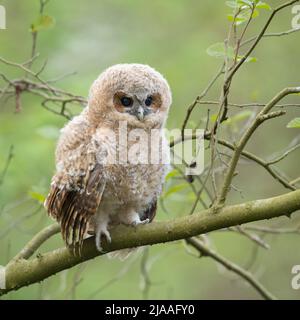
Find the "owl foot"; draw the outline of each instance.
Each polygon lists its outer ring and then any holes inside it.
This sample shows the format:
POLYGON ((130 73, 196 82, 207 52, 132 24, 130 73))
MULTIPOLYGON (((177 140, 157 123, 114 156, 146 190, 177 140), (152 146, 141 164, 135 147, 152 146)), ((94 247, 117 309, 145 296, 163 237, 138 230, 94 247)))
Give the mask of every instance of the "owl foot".
POLYGON ((107 239, 105 240, 110 243, 111 241, 111 237, 106 225, 98 225, 96 229, 95 240, 96 245, 97 249, 99 252, 103 252, 103 249, 101 245, 102 236, 103 236, 107 239))
POLYGON ((118 216, 119 220, 119 223, 125 224, 126 225, 135 227, 139 225, 147 224, 151 221, 149 219, 141 220, 140 217, 139 213, 133 210, 131 210, 124 213, 124 212, 118 216))
POLYGON ((140 221, 142 220, 136 220, 132 222, 132 226, 137 227, 139 225, 144 225, 149 223, 150 221, 151 220, 147 218, 147 219, 140 221))

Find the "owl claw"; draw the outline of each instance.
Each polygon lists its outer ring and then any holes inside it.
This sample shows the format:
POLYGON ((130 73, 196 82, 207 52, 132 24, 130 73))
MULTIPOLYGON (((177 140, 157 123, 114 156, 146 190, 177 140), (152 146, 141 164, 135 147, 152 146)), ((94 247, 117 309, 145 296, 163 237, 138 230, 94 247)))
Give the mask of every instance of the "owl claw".
POLYGON ((139 225, 144 225, 149 223, 150 221, 151 220, 147 218, 147 219, 140 221, 134 221, 132 224, 132 226, 137 227, 139 225))
POLYGON ((97 250, 100 252, 104 252, 104 251, 101 245, 101 238, 103 235, 106 239, 106 241, 110 243, 111 241, 111 237, 109 231, 108 232, 107 228, 100 228, 96 230, 96 234, 95 239, 97 250))

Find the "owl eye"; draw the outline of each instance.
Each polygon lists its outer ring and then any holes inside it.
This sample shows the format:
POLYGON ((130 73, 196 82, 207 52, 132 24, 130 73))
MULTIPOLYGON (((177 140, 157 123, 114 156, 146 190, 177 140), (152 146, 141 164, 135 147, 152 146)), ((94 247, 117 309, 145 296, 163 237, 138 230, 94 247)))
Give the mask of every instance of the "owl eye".
POLYGON ((150 106, 152 104, 153 100, 152 96, 150 96, 146 98, 145 103, 146 106, 150 106))
POLYGON ((133 102, 132 98, 128 97, 122 97, 120 100, 121 102, 124 107, 128 107, 132 105, 133 103, 133 102))

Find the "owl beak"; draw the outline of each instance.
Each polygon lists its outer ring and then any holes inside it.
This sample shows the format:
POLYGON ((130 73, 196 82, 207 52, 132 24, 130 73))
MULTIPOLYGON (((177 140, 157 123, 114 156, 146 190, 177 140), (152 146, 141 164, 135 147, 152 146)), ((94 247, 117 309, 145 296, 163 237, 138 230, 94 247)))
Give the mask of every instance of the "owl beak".
POLYGON ((142 121, 144 118, 144 110, 142 106, 140 106, 136 109, 135 116, 136 116, 138 120, 142 121))

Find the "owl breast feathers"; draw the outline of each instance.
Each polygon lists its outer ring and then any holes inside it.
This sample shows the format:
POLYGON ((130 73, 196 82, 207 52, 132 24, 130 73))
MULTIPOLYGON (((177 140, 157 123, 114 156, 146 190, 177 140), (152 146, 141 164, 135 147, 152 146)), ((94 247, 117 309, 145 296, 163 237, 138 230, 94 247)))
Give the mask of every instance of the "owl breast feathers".
POLYGON ((96 246, 101 251, 101 243, 103 235, 107 241, 111 240, 109 230, 111 226, 122 223, 135 226, 153 221, 156 211, 157 199, 160 195, 164 179, 169 167, 169 149, 164 134, 163 129, 171 102, 171 93, 167 82, 160 73, 148 66, 137 64, 119 64, 111 67, 104 71, 95 81, 91 87, 87 106, 80 115, 71 120, 62 130, 56 151, 56 172, 52 179, 51 188, 45 203, 48 213, 60 223, 62 236, 67 246, 73 248, 81 248, 84 238, 89 234, 95 234, 96 246))

